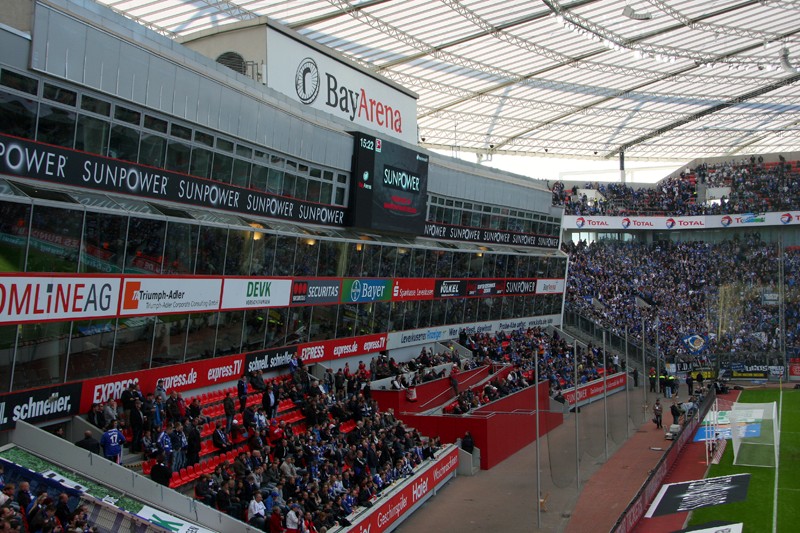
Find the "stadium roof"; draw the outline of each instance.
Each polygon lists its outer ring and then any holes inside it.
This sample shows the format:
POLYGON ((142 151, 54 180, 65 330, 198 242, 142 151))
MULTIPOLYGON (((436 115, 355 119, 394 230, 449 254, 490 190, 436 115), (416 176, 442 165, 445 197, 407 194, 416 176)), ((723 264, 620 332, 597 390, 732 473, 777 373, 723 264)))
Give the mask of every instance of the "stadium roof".
POLYGON ((615 158, 623 150, 626 158, 687 160, 696 157, 800 150, 800 4, 785 0, 401 0, 97 0, 161 33, 175 37, 265 15, 418 93, 419 143, 427 148, 504 154, 615 158))

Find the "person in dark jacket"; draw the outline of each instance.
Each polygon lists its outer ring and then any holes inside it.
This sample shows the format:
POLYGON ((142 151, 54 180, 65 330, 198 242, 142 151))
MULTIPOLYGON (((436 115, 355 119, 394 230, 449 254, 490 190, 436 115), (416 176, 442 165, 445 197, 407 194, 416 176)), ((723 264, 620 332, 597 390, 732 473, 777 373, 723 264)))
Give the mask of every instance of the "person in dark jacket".
POLYGON ((169 466, 166 465, 164 455, 159 453, 156 463, 152 467, 150 474, 151 479, 155 482, 164 486, 168 486, 172 475, 172 471, 169 466))
POLYGON ((474 447, 474 440, 469 431, 467 431, 461 440, 461 448, 465 451, 469 453, 473 453, 474 447))
POLYGON ((95 454, 100 455, 100 444, 98 440, 94 438, 91 430, 86 430, 84 434, 84 438, 76 442, 76 446, 80 447, 90 452, 95 454))

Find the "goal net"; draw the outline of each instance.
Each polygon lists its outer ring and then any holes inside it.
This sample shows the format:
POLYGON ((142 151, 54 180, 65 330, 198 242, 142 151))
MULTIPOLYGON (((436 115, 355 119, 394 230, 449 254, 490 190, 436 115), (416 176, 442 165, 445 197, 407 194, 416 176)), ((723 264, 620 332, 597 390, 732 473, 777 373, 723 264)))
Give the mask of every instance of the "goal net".
POLYGON ((778 438, 779 425, 776 402, 762 404, 752 403, 735 403, 730 412, 731 435, 734 449, 734 465, 746 466, 775 467, 777 463, 778 438))

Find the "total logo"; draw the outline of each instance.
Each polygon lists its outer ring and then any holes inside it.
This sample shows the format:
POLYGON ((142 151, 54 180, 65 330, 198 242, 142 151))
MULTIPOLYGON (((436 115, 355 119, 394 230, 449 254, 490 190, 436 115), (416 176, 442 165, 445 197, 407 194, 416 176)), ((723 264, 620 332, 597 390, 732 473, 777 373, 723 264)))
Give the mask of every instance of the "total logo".
POLYGON ((672 229, 676 225, 676 221, 672 218, 668 218, 665 223, 667 229, 672 229))
POLYGON ((582 228, 585 225, 586 221, 583 217, 578 217, 576 220, 576 225, 578 228, 582 228))
POLYGON ((725 227, 727 227, 732 223, 732 219, 731 217, 726 215, 727 216, 723 216, 721 220, 721 224, 725 227))
POLYGON ((631 225, 631 221, 630 219, 626 217, 627 218, 623 218, 622 223, 622 227, 626 229, 631 225))
POLYGON ((785 213, 781 215, 780 220, 782 224, 788 224, 792 222, 794 218, 792 214, 790 213, 785 213))

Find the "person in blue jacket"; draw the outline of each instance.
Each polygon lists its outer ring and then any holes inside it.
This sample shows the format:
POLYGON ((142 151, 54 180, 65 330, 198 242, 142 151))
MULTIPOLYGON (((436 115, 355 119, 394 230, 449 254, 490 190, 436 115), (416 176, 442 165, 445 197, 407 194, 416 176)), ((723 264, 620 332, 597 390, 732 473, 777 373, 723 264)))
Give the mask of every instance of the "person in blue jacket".
POLYGON ((126 439, 122 432, 117 427, 117 420, 112 420, 107 427, 100 441, 104 456, 109 460, 119 464, 121 462, 122 452, 122 446, 126 443, 126 439))

